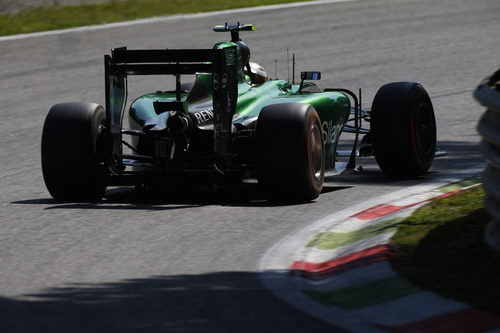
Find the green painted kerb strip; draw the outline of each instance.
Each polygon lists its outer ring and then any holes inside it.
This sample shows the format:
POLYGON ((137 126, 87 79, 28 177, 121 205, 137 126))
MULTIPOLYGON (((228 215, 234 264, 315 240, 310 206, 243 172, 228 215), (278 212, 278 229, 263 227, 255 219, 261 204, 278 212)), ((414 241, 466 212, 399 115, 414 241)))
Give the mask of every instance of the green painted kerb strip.
MULTIPOLYGON (((386 232, 396 230, 398 225, 403 219, 394 219, 383 222, 350 232, 345 233, 325 232, 318 233, 306 246, 307 248, 314 247, 323 250, 330 250, 356 242, 386 232)), ((438 190, 443 193, 447 193, 474 185, 481 183, 481 177, 470 177, 457 182, 451 183, 441 187, 438 190)))
POLYGON ((364 228, 350 232, 345 233, 329 232, 323 232, 316 235, 313 240, 308 243, 305 247, 315 247, 322 250, 331 250, 343 246, 387 232, 394 231, 397 229, 398 225, 402 220, 401 218, 397 219, 393 219, 368 226, 364 228))
POLYGON ((446 193, 458 190, 467 187, 480 183, 481 183, 481 177, 470 177, 457 182, 452 183, 439 188, 439 192, 446 193))
POLYGON ((375 305, 410 295, 416 293, 423 291, 409 282, 397 276, 379 280, 371 281, 367 283, 351 286, 346 288, 329 291, 303 290, 305 294, 314 300, 324 305, 331 306, 336 306, 345 309, 358 309, 375 305))

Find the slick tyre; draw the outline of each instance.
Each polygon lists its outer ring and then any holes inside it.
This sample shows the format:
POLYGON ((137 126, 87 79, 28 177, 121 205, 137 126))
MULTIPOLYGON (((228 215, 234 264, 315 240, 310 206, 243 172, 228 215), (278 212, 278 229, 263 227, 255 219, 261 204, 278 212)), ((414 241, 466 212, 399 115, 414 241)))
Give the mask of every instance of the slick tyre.
POLYGON ((262 109, 257 122, 256 134, 257 146, 257 168, 259 183, 263 185, 267 192, 273 199, 299 201, 309 201, 318 197, 323 187, 325 167, 323 138, 319 116, 312 105, 297 103, 286 103, 268 106, 262 109))
POLYGON ((372 104, 371 119, 371 128, 374 154, 377 162, 382 171, 389 176, 406 178, 418 176, 427 172, 433 161, 436 148, 436 125, 433 107, 429 96, 425 90, 420 84, 412 82, 395 82, 382 86, 377 93, 372 104))
POLYGON ((99 144, 98 140, 104 127, 105 111, 101 105, 90 103, 61 103, 53 106, 46 117, 42 133, 41 154, 42 172, 47 189, 53 198, 62 201, 90 201, 95 200, 102 196, 106 186, 103 171, 99 165, 99 144))

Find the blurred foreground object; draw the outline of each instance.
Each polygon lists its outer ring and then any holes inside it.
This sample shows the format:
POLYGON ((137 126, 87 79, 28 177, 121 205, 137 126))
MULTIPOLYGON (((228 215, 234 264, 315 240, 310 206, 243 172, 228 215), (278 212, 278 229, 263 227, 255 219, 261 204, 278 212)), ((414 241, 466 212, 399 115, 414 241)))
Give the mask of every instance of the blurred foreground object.
POLYGON ((485 230, 485 242, 491 247, 500 251, 500 68, 491 76, 482 81, 475 91, 474 96, 477 101, 488 109, 482 116, 477 127, 478 131, 482 137, 480 148, 482 154, 488 164, 483 175, 483 185, 486 192, 485 201, 485 205, 492 218, 485 230))

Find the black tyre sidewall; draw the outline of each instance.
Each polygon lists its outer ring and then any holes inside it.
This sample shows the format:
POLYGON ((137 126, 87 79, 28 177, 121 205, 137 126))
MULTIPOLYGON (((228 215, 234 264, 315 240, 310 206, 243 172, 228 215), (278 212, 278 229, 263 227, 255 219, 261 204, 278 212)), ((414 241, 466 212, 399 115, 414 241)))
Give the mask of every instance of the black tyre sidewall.
POLYGON ((425 90, 420 84, 412 82, 396 82, 382 86, 377 93, 372 104, 371 129, 373 141, 373 149, 378 164, 384 173, 393 177, 413 177, 426 173, 430 167, 434 157, 436 142, 436 126, 433 108, 430 98, 425 90), (422 122, 427 123, 426 132, 422 131, 422 122))
POLYGON ((45 183, 49 192, 55 199, 63 201, 80 200, 94 200, 100 197, 105 189, 104 177, 97 164, 97 139, 99 130, 104 125, 105 113, 102 106, 92 103, 63 103, 52 106, 45 120, 42 135, 41 154, 42 170, 45 183))
POLYGON ((322 163, 320 175, 317 179, 313 176, 311 155, 309 149, 309 142, 313 126, 317 127, 320 132, 319 138, 323 147, 321 124, 318 115, 313 106, 308 104, 292 103, 286 103, 268 106, 261 111, 257 124, 257 170, 259 181, 266 189, 268 194, 276 198, 301 201, 308 201, 317 198, 322 189, 324 178, 324 152, 322 147, 322 163))

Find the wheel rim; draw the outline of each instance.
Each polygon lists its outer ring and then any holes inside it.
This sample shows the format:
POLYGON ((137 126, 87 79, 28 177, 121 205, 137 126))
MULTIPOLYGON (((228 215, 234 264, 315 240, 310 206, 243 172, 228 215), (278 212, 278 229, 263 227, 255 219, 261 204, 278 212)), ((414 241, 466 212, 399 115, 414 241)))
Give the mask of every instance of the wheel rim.
POLYGON ((320 181, 322 176, 323 164, 323 156, 321 136, 322 134, 319 128, 316 123, 313 123, 310 133, 309 148, 312 175, 316 181, 320 181))

